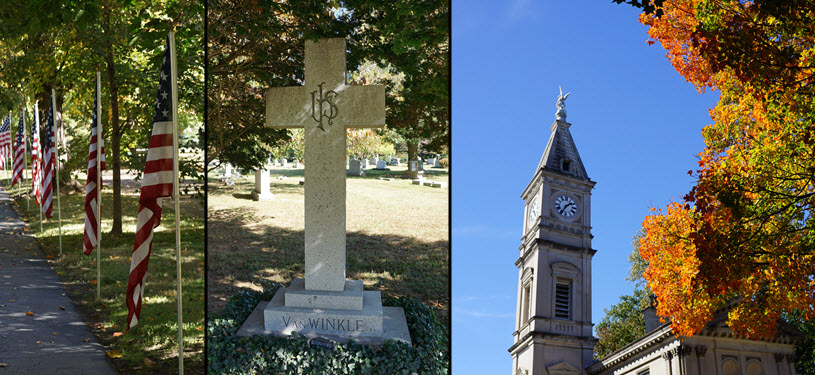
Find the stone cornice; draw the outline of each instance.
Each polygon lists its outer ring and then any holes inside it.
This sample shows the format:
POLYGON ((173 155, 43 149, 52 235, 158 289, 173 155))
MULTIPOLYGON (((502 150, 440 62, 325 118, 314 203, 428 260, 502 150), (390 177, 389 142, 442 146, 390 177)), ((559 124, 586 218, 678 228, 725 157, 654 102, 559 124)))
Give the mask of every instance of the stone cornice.
POLYGON ((541 246, 545 246, 553 249, 570 251, 577 252, 581 254, 587 254, 591 256, 595 255, 597 251, 596 249, 577 247, 538 238, 535 241, 538 246, 531 246, 527 249, 523 250, 524 246, 520 246, 519 250, 523 251, 519 258, 515 262, 516 266, 520 267, 520 266, 529 254, 537 249, 541 246))
POLYGON ((593 363, 586 369, 588 373, 594 375, 622 362, 633 356, 642 352, 674 336, 669 322, 661 326, 650 333, 612 353, 604 358, 593 363))
POLYGON ((597 339, 593 337, 589 337, 566 335, 551 333, 543 332, 531 331, 527 333, 508 349, 508 353, 513 353, 515 349, 524 344, 531 339, 538 338, 542 339, 551 338, 555 338, 577 340, 583 341, 588 340, 597 341, 597 339))

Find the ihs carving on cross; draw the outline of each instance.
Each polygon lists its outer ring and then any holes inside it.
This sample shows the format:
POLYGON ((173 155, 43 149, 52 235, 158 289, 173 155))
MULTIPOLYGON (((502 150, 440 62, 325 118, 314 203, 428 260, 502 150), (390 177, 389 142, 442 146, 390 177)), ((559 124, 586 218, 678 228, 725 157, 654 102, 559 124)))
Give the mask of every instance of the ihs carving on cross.
POLYGON ((326 82, 322 82, 319 86, 319 91, 316 90, 311 93, 312 103, 312 118, 320 124, 318 128, 324 131, 323 122, 323 118, 328 118, 328 125, 333 125, 331 120, 338 115, 338 108, 335 103, 336 97, 339 95, 333 90, 329 90, 323 94, 323 86, 326 82), (323 106, 324 102, 328 104, 328 114, 325 113, 323 106), (315 110, 315 106, 319 103, 319 109, 315 110), (319 97, 315 99, 315 94, 319 93, 319 97), (319 118, 317 117, 317 113, 319 113, 319 118))

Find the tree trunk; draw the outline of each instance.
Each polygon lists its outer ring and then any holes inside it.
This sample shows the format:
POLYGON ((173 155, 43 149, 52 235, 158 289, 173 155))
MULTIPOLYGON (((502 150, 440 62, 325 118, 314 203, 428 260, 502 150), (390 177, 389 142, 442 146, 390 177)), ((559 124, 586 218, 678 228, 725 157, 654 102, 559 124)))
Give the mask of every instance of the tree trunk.
MULTIPOLYGON (((109 41, 105 46, 105 57, 111 101, 111 112, 109 129, 111 129, 111 159, 109 160, 113 174, 113 222, 110 234, 114 236, 122 235, 122 216, 120 158, 120 138, 122 134, 119 118, 118 87, 116 76, 116 70, 114 60, 112 44, 109 41)), ((103 30, 105 34, 110 35, 110 11, 106 9, 104 16, 103 30)))
POLYGON ((407 141, 408 151, 408 162, 410 161, 417 160, 418 158, 418 141, 409 140, 407 141))

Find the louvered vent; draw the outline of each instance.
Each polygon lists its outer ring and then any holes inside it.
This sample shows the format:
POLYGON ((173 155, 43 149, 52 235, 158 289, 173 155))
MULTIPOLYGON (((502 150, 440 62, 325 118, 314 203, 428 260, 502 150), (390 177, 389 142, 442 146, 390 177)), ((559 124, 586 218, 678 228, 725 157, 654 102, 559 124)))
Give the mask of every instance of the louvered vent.
POLYGON ((570 317, 569 310, 570 312, 570 284, 558 282, 556 285, 555 302, 555 317, 562 319, 569 319, 570 317))

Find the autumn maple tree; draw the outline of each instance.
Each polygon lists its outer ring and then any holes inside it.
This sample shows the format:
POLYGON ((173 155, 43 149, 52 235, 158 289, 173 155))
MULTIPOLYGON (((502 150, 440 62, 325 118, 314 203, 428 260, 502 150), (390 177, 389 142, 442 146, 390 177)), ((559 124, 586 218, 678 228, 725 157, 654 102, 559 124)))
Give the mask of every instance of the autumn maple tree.
POLYGON ((701 92, 711 88, 721 92, 717 105, 709 111, 712 123, 702 129, 706 147, 699 154, 698 170, 688 172, 698 179, 695 186, 681 201, 674 202, 646 217, 643 223, 644 234, 639 241, 639 251, 648 264, 644 276, 658 300, 658 315, 671 318, 672 327, 679 335, 688 336, 701 331, 719 308, 729 307, 729 325, 737 335, 754 338, 769 338, 775 335, 779 318, 793 310, 806 321, 815 322, 815 241, 813 207, 815 199, 815 4, 811 1, 753 1, 667 0, 658 5, 659 12, 644 12, 639 20, 649 28, 650 43, 658 42, 666 49, 671 65, 701 92))

